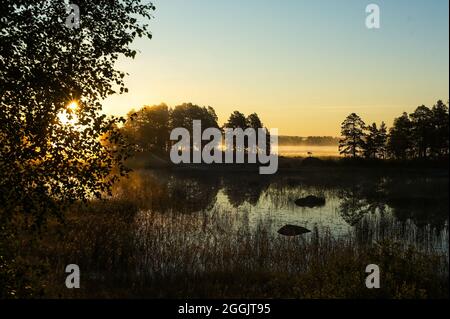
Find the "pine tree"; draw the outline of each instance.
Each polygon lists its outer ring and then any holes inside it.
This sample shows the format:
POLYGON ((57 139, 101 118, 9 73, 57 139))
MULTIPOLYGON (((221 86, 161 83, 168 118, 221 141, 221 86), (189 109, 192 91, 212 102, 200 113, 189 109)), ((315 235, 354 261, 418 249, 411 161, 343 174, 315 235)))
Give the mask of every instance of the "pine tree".
POLYGON ((388 143, 387 147, 389 151, 390 156, 397 159, 406 159, 413 154, 412 126, 411 120, 410 120, 408 115, 405 111, 400 117, 394 119, 393 125, 390 129, 388 143))
POLYGON ((365 144, 364 139, 364 132, 365 124, 363 120, 356 114, 352 113, 345 119, 341 126, 341 135, 342 137, 339 142, 339 152, 345 156, 350 156, 354 158, 358 157, 362 153, 365 144))
POLYGON ((368 126, 367 129, 368 133, 366 134, 365 135, 364 152, 364 156, 367 158, 376 158, 377 156, 377 142, 379 131, 375 122, 373 124, 368 126))
POLYGON ((378 133, 376 137, 376 149, 377 147, 376 153, 376 157, 379 158, 383 159, 386 157, 387 149, 387 141, 388 137, 386 123, 382 122, 379 129, 378 128, 378 133))

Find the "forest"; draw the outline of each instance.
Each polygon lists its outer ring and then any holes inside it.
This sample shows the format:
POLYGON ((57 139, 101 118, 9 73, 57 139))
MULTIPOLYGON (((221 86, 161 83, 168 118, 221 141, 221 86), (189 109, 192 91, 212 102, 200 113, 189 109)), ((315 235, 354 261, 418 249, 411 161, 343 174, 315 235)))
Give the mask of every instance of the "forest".
MULTIPOLYGON (((361 117, 352 112, 341 124, 341 137, 311 136, 305 138, 296 136, 279 136, 279 145, 339 145, 339 151, 342 156, 354 158, 407 160, 414 159, 439 159, 448 158, 449 150, 449 106, 439 99, 433 106, 429 107, 422 105, 409 114, 405 112, 393 120, 393 126, 388 128, 385 122, 366 124, 361 117)), ((162 155, 167 154, 170 149, 171 143, 169 137, 171 129, 180 126, 192 131, 192 120, 201 120, 203 128, 212 127, 223 129, 228 128, 264 128, 263 123, 258 114, 254 113, 247 116, 238 111, 232 112, 227 121, 223 125, 219 125, 217 116, 213 106, 203 107, 190 103, 185 103, 171 108, 165 104, 150 106, 145 106, 137 111, 133 110, 129 112, 121 131, 135 152, 151 152, 162 155)))

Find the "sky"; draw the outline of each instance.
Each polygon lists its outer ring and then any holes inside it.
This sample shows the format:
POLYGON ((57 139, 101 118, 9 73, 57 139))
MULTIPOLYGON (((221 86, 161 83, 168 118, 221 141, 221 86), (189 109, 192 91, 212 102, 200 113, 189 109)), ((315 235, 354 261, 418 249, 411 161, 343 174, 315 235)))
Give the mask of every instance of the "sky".
POLYGON ((268 128, 278 128, 281 135, 339 135, 341 122, 353 111, 361 116, 366 123, 385 121, 388 125, 403 112, 412 112, 419 105, 433 105, 439 98, 447 102, 449 95, 449 0, 281 0, 153 0, 156 10, 150 24, 153 39, 138 39, 132 44, 139 52, 134 60, 120 59, 116 67, 130 74, 125 80, 130 93, 111 96, 104 101, 104 109, 108 114, 125 115, 130 109, 164 102, 171 107, 186 102, 215 108, 221 124, 225 122, 233 110, 238 110, 247 115, 256 112, 268 128), (366 28, 366 5, 376 3, 380 9, 380 29, 366 28))

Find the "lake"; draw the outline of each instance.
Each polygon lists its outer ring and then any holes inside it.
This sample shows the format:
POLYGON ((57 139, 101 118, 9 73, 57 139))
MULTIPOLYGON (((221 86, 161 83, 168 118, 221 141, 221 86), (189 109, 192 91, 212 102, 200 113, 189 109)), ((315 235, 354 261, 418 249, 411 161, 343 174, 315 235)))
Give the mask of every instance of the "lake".
MULTIPOLYGON (((365 169, 312 168, 295 174, 278 174, 274 176, 263 176, 251 173, 221 172, 208 171, 204 172, 186 171, 142 170, 134 172, 129 178, 122 181, 115 187, 114 196, 135 202, 141 212, 150 211, 168 214, 212 214, 216 211, 224 211, 233 216, 240 216, 239 223, 248 223, 248 227, 256 227, 260 222, 269 225, 274 235, 281 226, 288 224, 298 225, 320 233, 330 233, 334 238, 350 237, 357 241, 368 242, 390 239, 428 251, 436 251, 448 253, 448 218, 449 210, 447 173, 439 170, 422 173, 411 170, 396 170, 389 173, 372 171, 365 169), (293 201, 308 195, 322 196, 326 199, 325 205, 316 208, 298 207, 293 201)), ((311 233, 302 236, 308 237, 311 233)))
POLYGON ((293 157, 305 157, 309 156, 322 157, 340 157, 339 151, 337 145, 333 146, 304 145, 278 145, 278 153, 280 156, 293 157))

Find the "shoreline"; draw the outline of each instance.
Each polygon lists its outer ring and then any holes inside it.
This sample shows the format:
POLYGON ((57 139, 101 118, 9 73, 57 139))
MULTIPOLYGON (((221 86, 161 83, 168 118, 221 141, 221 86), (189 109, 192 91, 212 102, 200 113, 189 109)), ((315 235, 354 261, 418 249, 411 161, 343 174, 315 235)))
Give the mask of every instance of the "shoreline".
MULTIPOLYGON (((330 169, 335 170, 361 170, 365 171, 369 170, 378 171, 382 170, 391 171, 393 170, 407 172, 409 171, 440 172, 442 176, 448 176, 449 159, 447 158, 428 160, 419 159, 405 160, 376 160, 359 158, 331 157, 294 157, 278 156, 278 170, 274 175, 282 173, 313 171, 318 169, 326 171, 330 169)), ((149 153, 141 153, 131 157, 127 161, 127 165, 132 169, 167 169, 177 171, 191 171, 226 172, 230 171, 235 172, 258 172, 259 168, 268 165, 259 163, 251 164, 247 163, 241 164, 231 163, 233 164, 220 163, 216 164, 194 163, 185 164, 187 163, 175 164, 171 163, 169 158, 149 153)))

